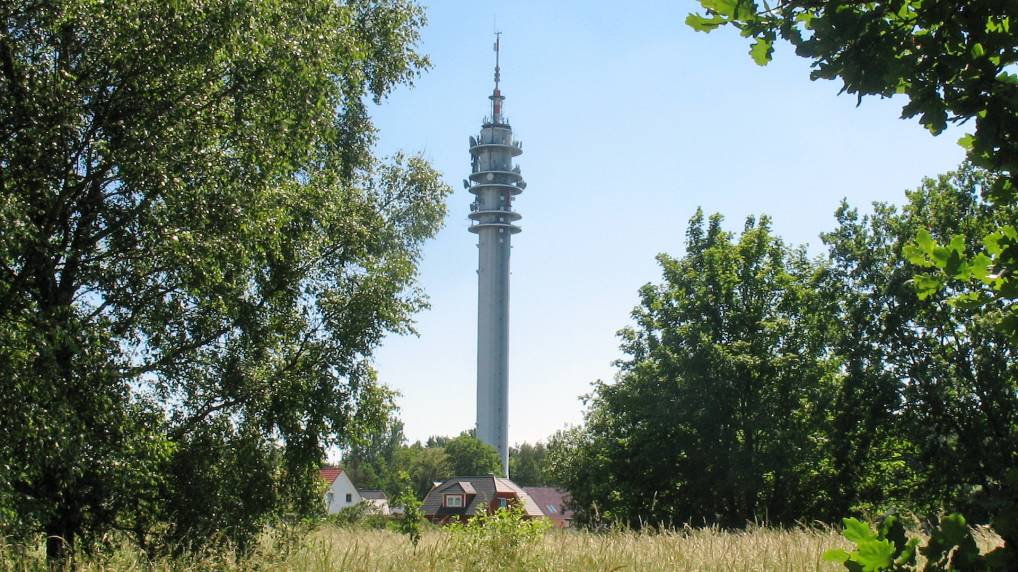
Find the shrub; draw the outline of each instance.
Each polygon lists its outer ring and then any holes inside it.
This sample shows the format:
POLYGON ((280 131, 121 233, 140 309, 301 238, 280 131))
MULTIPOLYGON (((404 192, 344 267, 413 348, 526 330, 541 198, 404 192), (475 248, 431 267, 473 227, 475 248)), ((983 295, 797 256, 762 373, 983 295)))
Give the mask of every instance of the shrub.
POLYGON ((424 520, 424 516, 421 507, 422 503, 417 497, 410 482, 409 476, 404 472, 400 472, 400 479, 403 483, 402 489, 400 495, 394 501, 394 505, 402 508, 403 512, 403 516, 400 522, 400 531, 407 534, 415 550, 421 537, 421 531, 424 520))
POLYGON ((329 515, 327 520, 334 525, 340 527, 353 527, 369 529, 385 529, 393 519, 390 517, 379 513, 378 509, 370 503, 366 502, 362 502, 345 508, 336 513, 329 515))
POLYGON ((528 555, 528 549, 538 545, 552 525, 546 518, 528 519, 521 504, 517 504, 507 508, 500 508, 494 512, 475 516, 465 523, 455 523, 449 526, 450 537, 456 553, 475 560, 479 568, 497 568, 500 562, 514 561, 519 565, 528 555))

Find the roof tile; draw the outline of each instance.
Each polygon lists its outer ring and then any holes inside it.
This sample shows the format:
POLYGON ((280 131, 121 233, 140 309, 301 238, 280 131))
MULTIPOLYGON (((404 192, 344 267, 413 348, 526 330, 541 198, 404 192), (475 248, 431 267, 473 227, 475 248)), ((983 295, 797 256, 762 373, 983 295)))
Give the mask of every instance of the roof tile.
POLYGON ((320 468, 319 473, 320 478, 330 485, 334 482, 339 475, 343 473, 343 469, 339 467, 323 467, 325 468, 320 468))

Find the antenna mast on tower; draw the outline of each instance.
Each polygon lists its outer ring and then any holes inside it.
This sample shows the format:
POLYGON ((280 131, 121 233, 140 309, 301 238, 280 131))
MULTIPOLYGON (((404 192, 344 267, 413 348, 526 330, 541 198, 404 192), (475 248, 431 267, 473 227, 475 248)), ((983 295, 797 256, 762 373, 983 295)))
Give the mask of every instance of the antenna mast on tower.
POLYGON ((492 111, 491 118, 494 123, 500 123, 502 118, 501 113, 502 103, 504 99, 500 92, 499 86, 500 80, 500 30, 494 32, 496 38, 494 49, 496 57, 494 75, 494 88, 492 96, 490 98, 492 101, 492 111))

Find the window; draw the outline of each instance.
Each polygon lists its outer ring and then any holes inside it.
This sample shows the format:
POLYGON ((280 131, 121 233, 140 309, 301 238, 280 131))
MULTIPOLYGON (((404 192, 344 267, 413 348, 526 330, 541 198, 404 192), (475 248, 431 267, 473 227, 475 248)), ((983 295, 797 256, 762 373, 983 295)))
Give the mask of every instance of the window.
POLYGON ((351 493, 347 493, 345 496, 345 500, 347 503, 351 503, 352 501, 352 495, 351 493))
POLYGON ((455 508, 459 508, 463 507, 464 499, 464 495, 460 494, 446 494, 444 497, 445 505, 446 507, 455 508))
POLYGON ((499 498, 499 507, 502 508, 507 508, 508 506, 508 499, 506 498, 499 498))
POLYGON ((556 506, 552 504, 546 505, 546 506, 548 514, 554 514, 558 512, 556 506))
POLYGON ((332 504, 334 499, 334 495, 332 492, 328 492, 326 496, 326 501, 327 507, 331 507, 332 504))

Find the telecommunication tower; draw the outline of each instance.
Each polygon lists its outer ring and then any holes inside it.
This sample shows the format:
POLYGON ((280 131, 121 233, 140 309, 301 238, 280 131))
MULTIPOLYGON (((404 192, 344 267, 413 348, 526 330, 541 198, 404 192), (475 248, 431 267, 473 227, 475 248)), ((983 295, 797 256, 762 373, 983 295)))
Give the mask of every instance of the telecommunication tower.
POLYGON ((508 477, 508 378, 509 292, 511 236, 522 231, 514 223, 522 217, 512 209, 513 201, 526 187, 519 167, 513 164, 513 158, 523 153, 521 143, 512 139, 512 130, 502 111, 504 97, 500 91, 500 33, 496 33, 495 51, 496 59, 490 117, 484 118, 479 136, 470 138, 471 172, 463 186, 476 196, 471 206, 469 231, 478 235, 479 260, 478 267, 477 422, 476 430, 478 439, 494 447, 499 452, 504 472, 508 477))

